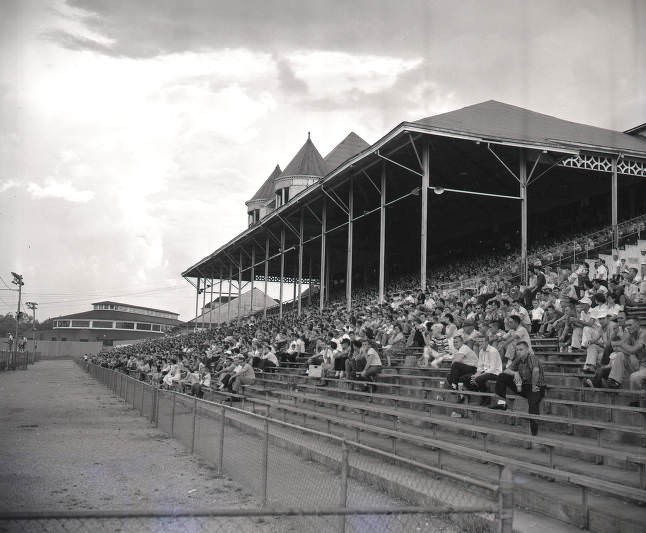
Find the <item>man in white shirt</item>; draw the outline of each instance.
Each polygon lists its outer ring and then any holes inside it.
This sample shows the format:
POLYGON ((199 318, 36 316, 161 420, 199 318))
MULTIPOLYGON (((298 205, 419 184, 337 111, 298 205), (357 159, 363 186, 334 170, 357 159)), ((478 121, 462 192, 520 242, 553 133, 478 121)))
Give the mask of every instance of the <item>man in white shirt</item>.
POLYGON ((595 279, 599 281, 602 285, 607 287, 608 275, 609 274, 608 269, 605 264, 605 261, 599 259, 595 262, 596 272, 595 279))
MULTIPOLYGON (((470 390, 486 393, 488 381, 493 380, 495 381, 497 377, 502 371, 502 362, 498 350, 489 344, 487 336, 481 336, 476 339, 479 349, 478 363, 476 373, 472 375, 470 380, 467 385, 470 390)), ((490 403, 490 397, 481 397, 480 405, 484 406, 490 403)))
POLYGON ((451 388, 458 389, 458 383, 468 383, 472 375, 476 373, 478 362, 478 358, 473 350, 465 344, 461 336, 457 335, 454 338, 454 345, 457 350, 453 356, 453 360, 447 381, 451 388))

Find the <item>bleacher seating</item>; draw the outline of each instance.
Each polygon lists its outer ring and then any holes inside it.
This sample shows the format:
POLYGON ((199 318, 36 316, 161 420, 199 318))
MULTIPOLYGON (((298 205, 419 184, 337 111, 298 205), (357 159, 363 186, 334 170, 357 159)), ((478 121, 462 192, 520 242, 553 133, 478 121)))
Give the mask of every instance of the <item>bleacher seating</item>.
MULTIPOLYGON (((493 410, 479 403, 484 398, 496 398, 490 381, 488 393, 447 389, 448 366, 424 369, 416 364, 423 348, 407 348, 391 356, 392 366, 384 368, 374 383, 330 377, 316 379, 306 376, 308 354, 302 354, 293 362, 284 361, 270 372, 256 372, 255 383, 243 386, 241 395, 213 386, 205 390, 205 398, 220 401, 230 398, 240 400, 240 406, 305 427, 339 435, 391 453, 393 462, 403 456, 487 483, 496 483, 502 466, 511 464, 515 473, 515 504, 532 512, 545 514, 592 531, 643 532, 646 497, 646 389, 584 387, 584 351, 565 351, 557 338, 532 337, 533 350, 543 363, 547 392, 541 404, 541 414, 529 414, 525 397, 509 394, 508 410, 493 410), (540 433, 534 437, 529 430, 529 421, 539 422, 540 433)), ((292 306, 285 307, 282 322, 274 309, 265 321, 257 315, 253 321, 224 325, 222 331, 204 332, 122 349, 118 358, 103 362, 107 366, 125 369, 128 354, 147 353, 158 357, 176 356, 210 358, 214 343, 220 345, 219 358, 227 347, 246 354, 259 329, 265 329, 269 338, 286 328, 296 331, 303 327, 292 306)), ((349 325, 351 317, 333 292, 327 312, 310 311, 307 319, 311 325, 323 323, 339 332, 335 320, 349 325)), ((608 251, 631 264, 642 261, 646 241, 632 238, 639 235, 628 224, 623 230, 623 249, 608 251)), ((375 292, 368 287, 353 292, 353 305, 367 314, 374 312, 386 320, 375 304, 375 292)), ((417 281, 411 276, 390 282, 388 296, 415 288, 417 281)), ((646 302, 626 306, 626 315, 646 325, 646 302)), ((498 285, 513 299, 521 297, 516 284, 508 280, 498 285)), ((607 227, 595 242, 589 235, 580 238, 606 247, 607 227)), ((469 291, 456 297, 461 303, 474 302, 476 295, 469 291)), ((536 253, 554 257, 556 248, 544 248, 536 253)), ((606 263, 613 267, 615 259, 609 253, 606 263)), ((384 483, 388 484, 388 468, 383 468, 384 483)), ((438 290, 429 296, 438 299, 443 295, 438 290)), ((316 308, 318 293, 311 296, 316 308)), ((319 339, 329 332, 321 331, 319 339)))

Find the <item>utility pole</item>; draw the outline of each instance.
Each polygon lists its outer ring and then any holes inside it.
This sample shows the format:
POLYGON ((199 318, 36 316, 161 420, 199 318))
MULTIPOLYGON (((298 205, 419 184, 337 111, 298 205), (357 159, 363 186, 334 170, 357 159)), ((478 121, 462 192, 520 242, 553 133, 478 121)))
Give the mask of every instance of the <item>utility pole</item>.
POLYGON ((23 280, 23 276, 18 274, 14 272, 11 272, 13 278, 12 283, 18 286, 18 301, 16 317, 16 324, 14 342, 13 342, 11 358, 11 363, 10 365, 11 369, 15 369, 16 365, 16 359, 19 327, 21 303, 21 289, 24 284, 23 280))
POLYGON ((35 312, 38 306, 38 304, 34 302, 26 302, 26 307, 32 310, 32 347, 34 354, 34 361, 35 363, 36 344, 35 333, 36 329, 35 316, 35 312))

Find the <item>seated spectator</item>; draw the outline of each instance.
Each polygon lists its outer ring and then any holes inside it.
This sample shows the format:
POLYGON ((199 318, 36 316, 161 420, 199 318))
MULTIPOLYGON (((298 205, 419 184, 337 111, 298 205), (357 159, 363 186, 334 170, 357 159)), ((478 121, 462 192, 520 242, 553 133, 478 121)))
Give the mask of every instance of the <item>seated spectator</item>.
POLYGON ((625 378, 630 376, 635 372, 637 375, 633 384, 637 385, 641 363, 646 361, 646 330, 642 330, 638 320, 634 319, 629 319, 626 323, 626 332, 621 340, 611 342, 613 352, 610 356, 612 360, 609 375, 607 379, 607 386, 610 388, 619 388, 623 386, 625 378))
POLYGON ((595 374, 597 368, 607 363, 609 356, 612 351, 611 340, 613 336, 614 324, 611 320, 612 315, 607 314, 599 318, 599 327, 594 329, 594 334, 590 336, 586 350, 586 359, 582 372, 595 374), (604 362, 604 355, 606 359, 604 362))
MULTIPOLYGON (((476 371, 471 377, 466 385, 468 389, 484 393, 488 392, 487 385, 488 381, 497 379, 498 375, 502 372, 502 362, 498 350, 489 344, 487 336, 482 336, 475 339, 479 347, 478 363, 476 371)), ((479 404, 483 406, 490 404, 490 398, 483 396, 479 404)))
POLYGON ((508 364, 515 357, 516 351, 516 344, 520 342, 525 342, 531 349, 531 340, 528 331, 521 323, 521 317, 517 314, 513 314, 509 316, 508 323, 509 330, 503 337, 499 344, 499 352, 505 354, 506 364, 508 364))
POLYGON ((180 381, 181 377, 181 364, 178 364, 177 359, 173 358, 171 361, 169 372, 165 375, 162 382, 167 388, 171 388, 180 381))
POLYGON ((532 308, 530 312, 531 322, 531 333, 535 334, 539 332, 542 322, 545 311, 539 304, 538 300, 534 299, 532 302, 532 308))
POLYGON ((196 381, 192 383, 191 390, 191 394, 198 397, 202 398, 204 388, 209 388, 211 384, 211 375, 207 367, 202 363, 200 363, 198 369, 198 376, 196 381))
POLYGON ((344 378, 346 370, 346 363, 350 357, 352 341, 349 337, 344 337, 341 341, 341 349, 335 352, 333 356, 334 357, 333 366, 334 374, 336 378, 344 378))
POLYGON ((456 348, 453 358, 447 381, 450 388, 457 389, 459 384, 469 383, 471 377, 477 370, 478 358, 473 350, 464 343, 461 335, 456 335, 454 339, 454 344, 456 348))
POLYGON ((280 366, 279 360, 276 355, 274 347, 271 345, 263 345, 261 351, 261 355, 257 364, 257 369, 262 372, 272 371, 274 369, 280 366))
POLYGON ((351 346, 351 350, 350 357, 346 360, 345 379, 354 379, 358 373, 362 372, 366 365, 366 360, 365 353, 362 349, 362 341, 358 339, 353 339, 351 346))
POLYGON ((383 348, 383 353, 387 360, 387 366, 391 366, 391 355, 395 354, 402 351, 405 346, 405 339, 400 324, 396 323, 393 326, 393 332, 388 336, 387 343, 383 348))
MULTIPOLYGON (((497 376, 495 391, 499 399, 496 405, 491 406, 492 409, 506 409, 506 390, 511 387, 528 401, 530 414, 540 414, 540 404, 546 389, 542 365, 536 356, 530 352, 530 346, 524 341, 519 341, 516 345, 516 356, 508 367, 497 376)), ((530 420, 531 434, 535 436, 538 432, 538 424, 536 420, 530 420)))
MULTIPOLYGON (((241 394, 243 385, 249 385, 255 383, 255 375, 254 370, 251 364, 251 357, 247 361, 241 360, 241 364, 236 368, 228 383, 228 389, 235 394, 241 394)), ((233 399, 229 396, 226 400, 233 401, 237 400, 237 398, 233 399)))

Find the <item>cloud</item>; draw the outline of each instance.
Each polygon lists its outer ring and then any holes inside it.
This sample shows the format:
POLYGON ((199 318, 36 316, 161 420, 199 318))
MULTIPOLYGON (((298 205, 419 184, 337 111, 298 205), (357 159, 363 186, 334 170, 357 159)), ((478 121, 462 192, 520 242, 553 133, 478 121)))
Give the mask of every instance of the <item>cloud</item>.
POLYGON ((306 94, 308 91, 308 85, 301 79, 296 76, 289 63, 285 58, 279 57, 275 57, 276 64, 278 72, 278 79, 281 89, 288 94, 306 94))
POLYGON ((2 193, 8 191, 8 190, 19 186, 18 182, 14 180, 6 180, 4 181, 0 181, 0 193, 2 193))
POLYGON ((33 182, 29 183, 27 187, 28 192, 36 198, 54 198, 76 203, 86 203, 95 197, 95 193, 87 190, 83 191, 76 188, 68 181, 61 182, 50 179, 42 186, 33 182))

